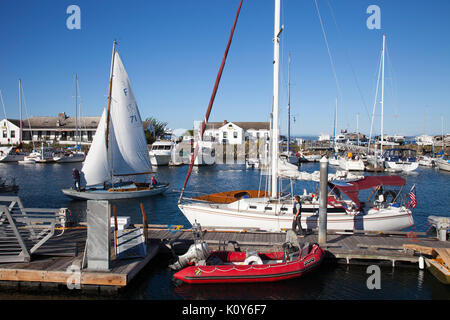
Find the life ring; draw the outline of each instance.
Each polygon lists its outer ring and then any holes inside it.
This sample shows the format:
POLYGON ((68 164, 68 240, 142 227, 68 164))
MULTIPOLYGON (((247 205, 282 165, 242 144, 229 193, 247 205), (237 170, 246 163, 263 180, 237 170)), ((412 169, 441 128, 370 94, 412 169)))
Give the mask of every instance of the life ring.
POLYGON ((245 259, 243 264, 246 265, 262 265, 263 263, 262 259, 259 256, 255 255, 251 255, 245 259))
POLYGON ((297 234, 298 234, 303 230, 301 226, 301 216, 299 215, 296 216, 295 215, 293 221, 292 226, 292 230, 297 234))
POLYGON ((392 198, 393 199, 389 202, 393 202, 396 199, 397 195, 394 191, 390 190, 388 190, 383 193, 384 201, 388 202, 387 201, 387 197, 390 195, 392 198))

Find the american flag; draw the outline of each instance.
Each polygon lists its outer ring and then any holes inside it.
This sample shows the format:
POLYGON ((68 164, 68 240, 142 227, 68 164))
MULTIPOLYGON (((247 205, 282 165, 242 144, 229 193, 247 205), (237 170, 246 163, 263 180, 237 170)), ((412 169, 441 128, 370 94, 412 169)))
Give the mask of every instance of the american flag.
POLYGON ((411 208, 415 208, 417 205, 416 195, 415 190, 415 186, 414 184, 409 193, 409 196, 410 200, 409 205, 411 208))

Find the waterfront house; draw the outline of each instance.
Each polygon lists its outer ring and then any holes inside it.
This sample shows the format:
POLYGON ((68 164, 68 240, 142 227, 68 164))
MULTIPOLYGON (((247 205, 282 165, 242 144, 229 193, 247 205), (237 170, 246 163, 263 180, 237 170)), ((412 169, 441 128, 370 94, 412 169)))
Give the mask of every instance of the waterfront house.
POLYGON ((242 144, 249 140, 268 139, 270 131, 270 122, 229 122, 225 120, 222 122, 208 122, 204 134, 204 140, 216 142, 220 144, 226 144, 237 145, 242 144))
MULTIPOLYGON (((41 142, 64 145, 75 145, 77 141, 83 145, 89 145, 91 144, 101 117, 69 117, 64 112, 55 117, 42 116, 36 117, 32 117, 22 120, 22 143, 41 142)), ((2 131, 0 134, 0 144, 4 145, 9 144, 20 144, 20 120, 10 119, 2 119, 0 123, 2 131)), ((145 130, 148 130, 148 122, 144 121, 143 126, 145 130)))

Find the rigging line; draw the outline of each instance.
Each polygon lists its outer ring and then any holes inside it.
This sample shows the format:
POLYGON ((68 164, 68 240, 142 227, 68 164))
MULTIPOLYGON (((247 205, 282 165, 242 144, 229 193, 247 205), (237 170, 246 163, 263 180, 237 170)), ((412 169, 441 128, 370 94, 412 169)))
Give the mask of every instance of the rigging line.
MULTIPOLYGON (((79 116, 81 122, 82 114, 82 107, 81 96, 79 84, 78 80, 78 76, 76 80, 77 84, 77 88, 79 100, 79 116)), ((83 118, 83 122, 85 131, 86 136, 87 135, 86 118, 83 118)), ((80 146, 81 144, 81 138, 80 140, 80 146)))
POLYGON ((373 129, 373 125, 375 112, 378 96, 379 84, 380 80, 381 68, 381 52, 380 54, 379 64, 378 73, 378 77, 377 82, 375 95, 373 107, 371 123, 369 138, 368 147, 368 151, 370 148, 370 143, 372 135, 373 129))
POLYGON ((394 70, 393 70, 390 58, 389 52, 387 46, 386 47, 386 53, 390 78, 391 84, 391 90, 392 96, 394 100, 394 119, 397 120, 398 114, 398 102, 396 92, 397 92, 396 87, 396 85, 394 79, 394 70))
POLYGON ((336 83, 338 94, 340 98, 341 102, 341 106, 343 106, 343 100, 342 93, 337 76, 335 69, 334 61, 333 60, 327 38, 322 19, 318 5, 317 0, 314 0, 315 5, 319 20, 321 26, 322 32, 325 42, 327 49, 330 62, 334 78, 336 83))
MULTIPOLYGON (((359 93, 365 109, 367 113, 368 118, 370 121, 370 115, 361 89, 357 78, 356 73, 350 58, 347 48, 344 43, 344 51, 347 57, 347 60, 349 64, 359 93)), ((327 0, 328 5, 335 25, 338 31, 338 33, 341 39, 343 38, 341 30, 338 25, 337 22, 334 12, 334 11, 329 0, 327 0)))

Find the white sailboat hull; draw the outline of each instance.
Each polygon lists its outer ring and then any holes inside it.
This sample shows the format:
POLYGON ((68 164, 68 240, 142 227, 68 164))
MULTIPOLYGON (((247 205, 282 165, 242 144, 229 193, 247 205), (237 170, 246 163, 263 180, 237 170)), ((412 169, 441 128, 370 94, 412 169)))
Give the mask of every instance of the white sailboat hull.
POLYGON ((385 161, 385 166, 389 171, 400 172, 410 172, 415 170, 418 168, 419 164, 416 160, 416 162, 410 162, 402 161, 398 162, 392 161, 385 161))
POLYGON ((95 189, 83 191, 77 191, 73 189, 62 189, 62 192, 66 195, 74 199, 79 200, 112 200, 129 199, 147 197, 156 195, 160 194, 164 192, 168 189, 169 185, 161 185, 150 189, 133 191, 109 191, 101 189, 95 189))
POLYGON ((0 158, 0 162, 14 162, 23 161, 23 160, 25 156, 24 154, 9 154, 0 158))
MULTIPOLYGON (((178 205, 180 209, 191 224, 198 223, 204 227, 213 227, 217 229, 223 228, 240 230, 254 228, 267 231, 272 231, 276 232, 292 228, 293 216, 291 213, 276 215, 272 213, 256 212, 226 208, 222 208, 214 204, 198 204, 190 203, 178 205)), ((369 214, 357 215, 342 213, 327 213, 327 229, 332 230, 363 230, 386 231, 398 231, 410 227, 412 223, 410 212, 405 209, 400 210, 394 207, 387 207, 373 212, 369 211, 369 214)), ((301 221, 303 229, 313 229, 318 228, 318 214, 314 213, 302 213, 302 217, 301 221)))
POLYGON ((344 170, 349 171, 364 171, 365 168, 364 163, 362 160, 357 160, 341 158, 339 160, 339 167, 344 170))
POLYGON ((55 162, 60 163, 65 163, 82 162, 85 160, 85 156, 84 153, 78 153, 67 156, 66 155, 60 156, 56 156, 53 158, 55 162))
POLYGON ((329 160, 329 164, 333 166, 339 166, 339 161, 338 159, 334 157, 330 157, 329 160))
POLYGON ((441 159, 439 159, 435 161, 436 165, 438 166, 439 170, 450 171, 450 165, 449 160, 441 159))

